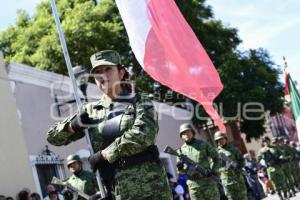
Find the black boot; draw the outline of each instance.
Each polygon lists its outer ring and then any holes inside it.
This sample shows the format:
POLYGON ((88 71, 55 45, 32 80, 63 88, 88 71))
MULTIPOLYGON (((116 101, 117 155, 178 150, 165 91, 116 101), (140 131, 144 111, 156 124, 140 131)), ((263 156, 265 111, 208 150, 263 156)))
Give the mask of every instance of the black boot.
POLYGON ((292 194, 294 193, 289 190, 288 193, 289 198, 293 197, 294 195, 292 194))
POLYGON ((282 196, 281 192, 278 192, 278 197, 279 195, 280 200, 284 200, 283 196, 282 196))
POLYGON ((288 192, 286 191, 284 191, 283 194, 283 196, 285 200, 289 200, 288 192))
POLYGON ((295 197, 297 192, 296 192, 295 188, 292 188, 292 192, 294 197, 295 197))

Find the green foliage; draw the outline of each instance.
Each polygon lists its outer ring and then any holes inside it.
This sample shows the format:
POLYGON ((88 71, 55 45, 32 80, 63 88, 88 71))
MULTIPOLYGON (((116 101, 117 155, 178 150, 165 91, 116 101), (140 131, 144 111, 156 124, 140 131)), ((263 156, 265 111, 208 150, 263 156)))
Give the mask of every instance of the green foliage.
MULTIPOLYGON (((225 88, 215 101, 223 115, 241 121, 241 130, 247 134, 247 138, 258 137, 264 133, 263 120, 248 120, 244 116, 233 118, 243 111, 238 108, 239 104, 243 105, 248 102, 260 102, 266 110, 270 110, 272 114, 278 112, 282 109, 282 86, 278 81, 279 72, 274 66, 267 52, 261 49, 242 52, 236 49, 241 42, 236 29, 224 26, 221 21, 214 19, 212 8, 203 0, 175 0, 178 6, 216 66, 225 88)), ((128 45, 128 40, 125 29, 115 4, 113 0, 103 0, 97 5, 95 0, 56 0, 57 6, 73 66, 82 64, 88 71, 90 67, 89 56, 100 50, 107 49, 116 49, 121 53, 124 64, 131 66, 132 74, 138 88, 146 92, 154 94, 154 100, 173 103, 186 101, 196 103, 170 90, 166 87, 156 82, 143 71, 134 57, 128 45)), ((66 74, 67 70, 52 13, 49 1, 43 1, 38 6, 34 16, 30 18, 25 11, 18 11, 18 18, 15 25, 0 33, 0 48, 4 53, 6 62, 21 62, 42 69, 59 73, 66 74)), ((194 117, 194 121, 200 124, 206 122, 194 117)), ((201 109, 198 114, 205 116, 205 112, 201 109)), ((254 117, 259 113, 252 113, 254 117)))
MULTIPOLYGON (((109 0, 102 0, 100 5, 95 5, 93 0, 58 0, 56 2, 58 11, 68 47, 69 53, 74 66, 80 64, 90 69, 90 65, 89 56, 98 51, 104 49, 116 49, 124 55, 128 55, 129 49, 127 36, 116 7, 113 1, 109 0)), ((15 27, 11 27, 0 35, 0 48, 4 53, 6 62, 18 62, 27 64, 42 69, 64 74, 67 72, 63 55, 50 5, 49 1, 44 1, 38 5, 35 15, 30 19, 24 10, 18 13, 18 19, 15 27)))

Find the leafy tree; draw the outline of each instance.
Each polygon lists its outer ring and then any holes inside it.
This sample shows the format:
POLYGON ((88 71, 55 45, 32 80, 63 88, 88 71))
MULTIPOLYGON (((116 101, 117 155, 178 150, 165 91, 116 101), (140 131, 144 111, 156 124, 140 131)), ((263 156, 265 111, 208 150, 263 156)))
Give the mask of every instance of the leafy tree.
MULTIPOLYGON (((280 71, 276 69, 267 52, 262 49, 250 50, 243 52, 236 49, 241 42, 236 29, 224 26, 221 21, 214 19, 212 8, 203 0, 176 0, 177 4, 217 68, 225 88, 215 101, 219 108, 223 107, 222 114, 227 117, 240 116, 235 119, 241 121, 241 130, 247 134, 247 138, 258 137, 264 133, 264 119, 256 120, 250 120, 246 117, 238 114, 244 110, 239 110, 238 104, 243 105, 248 102, 259 102, 272 113, 279 112, 282 108, 282 85, 277 81, 280 71)), ((138 87, 145 92, 153 93, 156 100, 173 103, 187 101, 198 104, 172 91, 166 87, 156 82, 143 71, 134 57, 129 47, 126 32, 115 4, 113 0, 101 0, 99 5, 95 0, 56 0, 57 6, 73 66, 82 64, 85 68, 90 69, 89 56, 98 50, 107 49, 117 49, 123 56, 124 64, 129 65, 138 87)), ((36 12, 31 19, 25 11, 18 11, 18 18, 15 25, 10 27, 0 34, 0 48, 4 53, 6 62, 21 62, 38 68, 63 74, 67 73, 63 56, 49 2, 45 0, 38 5, 36 12)), ((195 117, 194 121, 200 124, 206 122, 195 117)), ((260 115, 262 113, 251 113, 252 117, 260 115)), ((204 111, 200 110, 198 114, 205 115, 204 111)))

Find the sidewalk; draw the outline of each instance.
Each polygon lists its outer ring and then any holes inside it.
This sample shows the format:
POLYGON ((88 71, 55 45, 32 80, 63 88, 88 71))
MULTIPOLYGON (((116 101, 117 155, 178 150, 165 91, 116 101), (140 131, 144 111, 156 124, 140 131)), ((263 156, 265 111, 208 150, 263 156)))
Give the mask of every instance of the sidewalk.
MULTIPOLYGON (((276 194, 269 197, 263 199, 265 200, 279 200, 278 194, 277 196, 276 194)), ((291 200, 299 200, 300 198, 300 194, 299 191, 296 195, 296 197, 293 197, 289 199, 291 200)))

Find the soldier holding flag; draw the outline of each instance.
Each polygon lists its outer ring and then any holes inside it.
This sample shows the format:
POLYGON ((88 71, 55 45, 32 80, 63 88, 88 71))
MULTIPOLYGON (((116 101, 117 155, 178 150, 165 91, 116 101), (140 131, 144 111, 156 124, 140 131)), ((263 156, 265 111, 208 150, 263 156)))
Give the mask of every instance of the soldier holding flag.
POLYGON ((47 139, 49 143, 58 146, 67 145, 72 142, 84 137, 84 129, 88 127, 93 148, 96 153, 91 156, 89 160, 93 170, 99 169, 106 177, 104 180, 105 185, 109 187, 114 186, 114 195, 117 200, 150 199, 171 200, 171 192, 169 187, 166 173, 159 159, 159 151, 155 144, 155 140, 158 132, 157 114, 151 101, 145 96, 132 92, 133 88, 128 86, 128 82, 124 83, 128 76, 128 72, 122 64, 118 52, 111 50, 107 50, 98 52, 91 56, 92 69, 91 72, 99 89, 103 92, 101 99, 97 102, 85 104, 80 112, 68 117, 63 121, 52 126, 49 131, 47 139))

